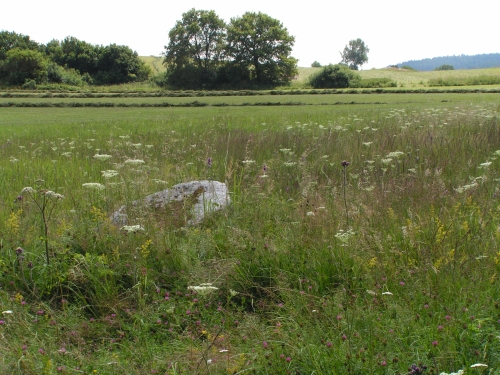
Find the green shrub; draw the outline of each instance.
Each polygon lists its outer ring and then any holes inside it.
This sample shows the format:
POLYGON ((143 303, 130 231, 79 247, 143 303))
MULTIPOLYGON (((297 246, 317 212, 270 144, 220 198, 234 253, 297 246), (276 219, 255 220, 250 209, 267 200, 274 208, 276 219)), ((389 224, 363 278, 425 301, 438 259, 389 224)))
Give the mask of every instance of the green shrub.
POLYGON ((417 70, 412 67, 407 65, 403 65, 402 67, 401 65, 401 69, 409 70, 414 71, 415 71, 417 70))
POLYGON ((357 84, 361 79, 359 75, 351 70, 345 65, 339 64, 334 65, 330 64, 331 65, 326 66, 319 72, 311 76, 309 80, 309 84, 314 88, 346 88, 351 87, 357 84))
POLYGON ((436 71, 451 70, 455 70, 453 66, 448 64, 444 64, 439 66, 434 69, 436 71))

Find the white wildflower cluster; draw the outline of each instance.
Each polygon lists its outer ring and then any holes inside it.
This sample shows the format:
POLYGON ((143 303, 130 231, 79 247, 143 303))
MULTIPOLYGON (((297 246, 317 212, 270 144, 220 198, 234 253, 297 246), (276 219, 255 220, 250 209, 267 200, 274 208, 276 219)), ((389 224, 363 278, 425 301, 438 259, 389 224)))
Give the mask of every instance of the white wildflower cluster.
POLYGON ((391 163, 393 159, 391 158, 383 158, 385 159, 381 159, 381 162, 386 165, 391 163))
POLYGON ((372 142, 363 142, 363 145, 368 146, 369 146, 374 143, 372 142))
POLYGON ((53 191, 47 190, 49 191, 45 191, 44 194, 47 197, 56 200, 63 199, 64 197, 64 196, 58 193, 56 193, 53 191))
POLYGON ((194 291, 198 294, 202 295, 206 295, 218 290, 218 288, 213 286, 212 287, 212 283, 203 283, 198 286, 188 286, 188 290, 190 290, 194 291))
POLYGON ((34 188, 30 187, 26 187, 22 189, 21 194, 32 194, 36 193, 36 190, 34 188))
POLYGON ((61 155, 61 156, 68 157, 68 158, 71 157, 72 153, 73 152, 63 152, 61 155))
POLYGON ((139 231, 144 231, 144 227, 143 227, 140 225, 127 225, 120 228, 120 230, 121 230, 128 233, 135 233, 139 231))
POLYGON ((107 179, 114 177, 119 174, 118 171, 114 170, 103 170, 105 171, 101 171, 102 176, 107 179))
POLYGON ((438 375, 464 375, 464 370, 458 370, 457 372, 453 372, 449 373, 442 372, 438 375))
POLYGON ((354 236, 355 234, 355 232, 350 229, 346 231, 345 231, 341 229, 335 236, 338 239, 343 243, 345 244, 348 243, 350 237, 354 236))
POLYGON ((247 160, 243 160, 242 163, 245 164, 251 164, 255 163, 255 160, 245 159, 247 160))
POLYGON ((293 155, 293 151, 291 149, 287 148, 282 148, 284 149, 280 149, 281 152, 286 155, 293 155))
POLYGON ((104 161, 109 159, 113 157, 112 156, 107 154, 96 154, 92 157, 94 158, 101 161, 104 161))
POLYGON ((15 163, 19 161, 18 159, 12 156, 11 155, 10 160, 11 163, 15 163))
POLYGON ((481 176, 480 177, 476 177, 471 183, 454 189, 457 193, 462 193, 468 190, 478 187, 480 182, 485 178, 481 176))
POLYGON ((141 159, 128 159, 123 163, 130 165, 140 165, 145 163, 145 161, 141 159))
POLYGON ((398 158, 404 155, 404 152, 398 151, 394 151, 396 152, 391 152, 385 157, 388 158, 398 158))
POLYGON ((96 183, 92 182, 90 183, 86 183, 82 184, 82 187, 89 189, 96 190, 100 191, 105 189, 105 186, 99 183, 96 183))
POLYGON ((293 166, 297 164, 296 162, 286 162, 282 164, 284 165, 283 166, 289 167, 293 166))
POLYGON ((485 169, 489 167, 492 163, 493 162, 483 162, 485 163, 481 163, 479 166, 479 168, 481 168, 485 169))

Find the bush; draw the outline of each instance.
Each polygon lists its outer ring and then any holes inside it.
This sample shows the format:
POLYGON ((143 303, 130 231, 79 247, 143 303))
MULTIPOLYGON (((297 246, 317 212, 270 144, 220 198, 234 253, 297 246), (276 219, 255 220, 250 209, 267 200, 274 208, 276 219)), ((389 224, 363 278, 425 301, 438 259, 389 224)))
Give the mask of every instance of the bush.
POLYGON ((53 62, 49 63, 47 73, 47 81, 50 83, 58 83, 65 84, 73 86, 84 86, 86 82, 84 80, 77 70, 65 68, 53 62))
POLYGON ((346 65, 342 64, 337 64, 333 65, 331 64, 326 66, 319 72, 311 76, 309 80, 309 84, 314 88, 346 88, 354 86, 361 80, 360 76, 356 73, 349 69, 346 65))
POLYGON ((319 67, 323 66, 317 61, 314 61, 311 65, 311 67, 319 67))
POLYGON ((453 65, 444 64, 440 66, 439 66, 434 69, 436 71, 451 70, 455 70, 453 66, 453 65))
POLYGON ((412 67, 407 65, 403 65, 402 67, 401 65, 401 69, 409 70, 414 71, 416 71, 416 69, 412 67))

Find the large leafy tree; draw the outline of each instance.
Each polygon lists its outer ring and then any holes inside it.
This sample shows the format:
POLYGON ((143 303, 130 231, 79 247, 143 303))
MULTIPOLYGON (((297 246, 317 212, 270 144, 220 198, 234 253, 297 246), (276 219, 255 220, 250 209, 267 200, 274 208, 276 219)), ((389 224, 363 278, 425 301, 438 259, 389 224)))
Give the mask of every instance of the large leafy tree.
POLYGON ((3 30, 0 33, 0 60, 5 60, 7 56, 7 52, 12 49, 17 48, 21 49, 38 50, 40 46, 36 42, 31 40, 29 36, 3 30))
POLYGON ((252 78, 260 84, 273 84, 287 82, 297 73, 297 59, 290 56, 295 40, 280 21, 262 13, 247 12, 242 17, 232 18, 227 31, 228 52, 232 63, 246 67, 250 72, 252 78))
POLYGON ((343 51, 344 52, 340 52, 342 58, 341 63, 348 65, 350 69, 354 70, 358 70, 360 66, 367 62, 368 62, 368 52, 370 51, 367 45, 359 38, 348 41, 350 42, 345 47, 343 51))
POLYGON ((226 26, 223 20, 213 11, 191 9, 182 15, 182 19, 176 23, 169 33, 169 44, 165 48, 165 56, 164 63, 167 67, 170 83, 179 86, 202 86, 213 83, 216 78, 216 73, 222 61, 225 47, 226 26))

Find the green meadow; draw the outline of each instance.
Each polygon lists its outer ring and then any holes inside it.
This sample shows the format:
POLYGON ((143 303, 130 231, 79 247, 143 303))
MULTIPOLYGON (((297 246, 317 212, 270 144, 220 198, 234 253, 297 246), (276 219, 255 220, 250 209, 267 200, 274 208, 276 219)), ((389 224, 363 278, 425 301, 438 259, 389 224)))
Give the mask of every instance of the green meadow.
POLYGON ((0 104, 19 103, 0 110, 0 374, 454 374, 500 374, 500 102, 498 93, 373 93, 352 94, 165 97, 38 97, 0 97, 0 104), (192 212, 189 200, 160 210, 151 208, 129 214, 129 227, 113 224, 109 216, 123 205, 179 183, 194 180, 215 180, 228 184, 230 207, 207 215, 200 225, 188 225, 192 212), (18 104, 80 103, 80 107, 26 107, 18 104), (113 107, 84 107, 86 103, 113 103, 113 107), (177 105, 198 104, 184 107, 154 107, 165 102, 177 105))

